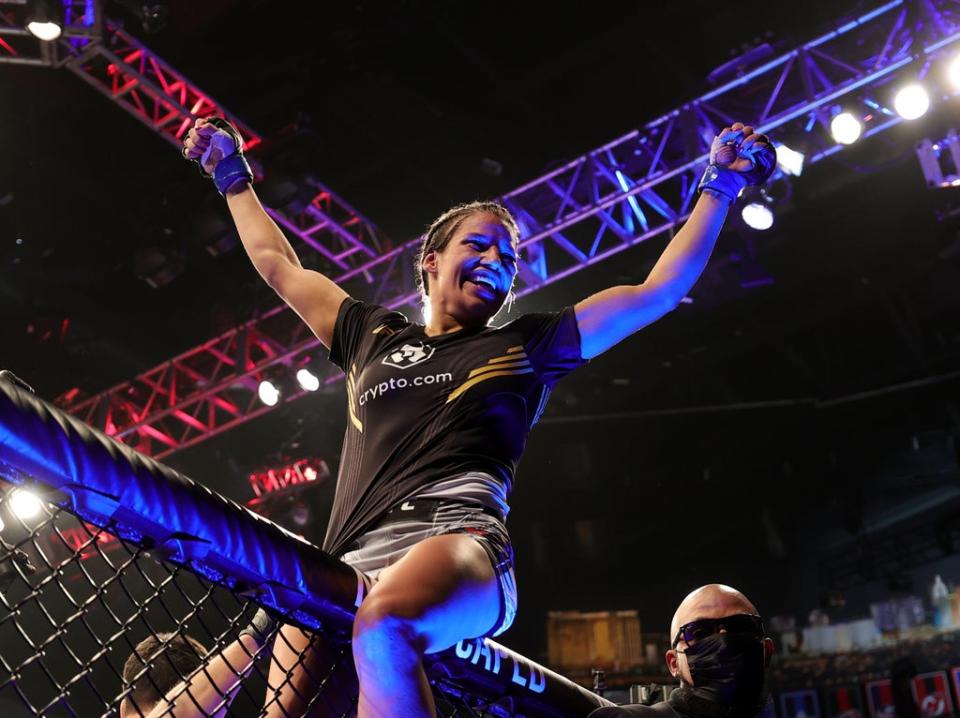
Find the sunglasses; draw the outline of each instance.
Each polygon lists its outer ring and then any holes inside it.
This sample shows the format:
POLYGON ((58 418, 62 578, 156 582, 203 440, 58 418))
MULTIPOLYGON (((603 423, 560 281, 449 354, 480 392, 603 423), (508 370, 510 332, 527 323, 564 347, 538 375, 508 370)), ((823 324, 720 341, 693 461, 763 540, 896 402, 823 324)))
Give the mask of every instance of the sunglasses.
POLYGON ((672 643, 672 649, 676 647, 682 639, 689 646, 700 640, 716 634, 723 630, 729 633, 747 635, 761 640, 765 634, 761 616, 753 614, 742 613, 720 618, 708 618, 695 620, 682 625, 672 643))

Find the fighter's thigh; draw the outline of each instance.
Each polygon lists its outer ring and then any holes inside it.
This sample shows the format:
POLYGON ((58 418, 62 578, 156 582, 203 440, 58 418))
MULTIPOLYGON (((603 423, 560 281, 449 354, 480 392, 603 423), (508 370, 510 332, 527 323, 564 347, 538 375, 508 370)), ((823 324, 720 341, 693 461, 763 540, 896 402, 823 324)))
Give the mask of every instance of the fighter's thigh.
POLYGON ((294 626, 284 625, 280 629, 274 642, 268 674, 268 687, 262 716, 266 718, 289 718, 306 714, 312 718, 336 718, 352 715, 358 692, 356 672, 349 649, 327 641, 320 634, 308 633, 294 626))
POLYGON ((500 614, 500 586, 488 555, 476 540, 465 534, 447 534, 429 538, 417 544, 397 563, 381 571, 379 578, 360 608, 357 622, 361 625, 380 616, 387 615, 407 620, 421 638, 427 653, 446 649, 462 639, 481 635, 492 629, 500 614))

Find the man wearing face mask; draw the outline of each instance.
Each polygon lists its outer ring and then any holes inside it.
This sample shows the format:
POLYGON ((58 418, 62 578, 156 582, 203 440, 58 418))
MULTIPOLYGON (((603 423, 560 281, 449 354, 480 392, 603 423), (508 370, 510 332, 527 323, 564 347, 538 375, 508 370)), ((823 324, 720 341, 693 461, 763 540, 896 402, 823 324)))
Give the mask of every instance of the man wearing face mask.
POLYGON ((681 682, 667 700, 652 706, 639 705, 601 708, 591 712, 589 718, 625 718, 629 716, 674 718, 755 718, 770 700, 766 684, 766 669, 773 651, 773 641, 765 635, 762 621, 753 604, 738 590, 719 584, 710 584, 694 590, 682 601, 675 614, 671 626, 672 645, 665 655, 669 672, 681 682))

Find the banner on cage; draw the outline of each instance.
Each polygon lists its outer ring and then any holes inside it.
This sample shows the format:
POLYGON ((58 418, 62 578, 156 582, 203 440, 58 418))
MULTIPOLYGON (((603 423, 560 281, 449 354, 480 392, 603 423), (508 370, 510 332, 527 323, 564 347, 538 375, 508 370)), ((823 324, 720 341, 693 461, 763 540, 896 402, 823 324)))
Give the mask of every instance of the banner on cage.
POLYGON ((855 684, 845 684, 829 687, 825 691, 825 711, 827 718, 864 718, 864 710, 861 686, 855 684))
POLYGON ((820 718, 820 709, 817 694, 815 690, 802 690, 782 693, 780 697, 781 714, 781 718, 820 718))
POLYGON ((960 696, 960 666, 954 666, 949 671, 950 677, 953 688, 953 694, 956 696, 960 696))
POLYGON ((936 718, 952 715, 953 709, 949 688, 947 675, 945 670, 917 675, 912 682, 912 690, 914 698, 922 718, 936 718))
POLYGON ((896 713, 891 680, 887 679, 872 681, 866 683, 865 687, 868 705, 869 718, 895 718, 896 713))

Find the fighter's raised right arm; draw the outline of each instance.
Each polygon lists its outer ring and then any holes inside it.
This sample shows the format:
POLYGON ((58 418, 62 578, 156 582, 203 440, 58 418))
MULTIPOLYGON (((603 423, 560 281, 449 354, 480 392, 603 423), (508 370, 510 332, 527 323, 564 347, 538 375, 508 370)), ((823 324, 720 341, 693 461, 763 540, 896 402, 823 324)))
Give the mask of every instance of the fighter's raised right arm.
POLYGON ((305 322, 325 347, 330 348, 334 326, 340 305, 348 295, 340 286, 319 272, 303 268, 286 238, 261 205, 249 183, 242 191, 227 194, 227 203, 244 247, 258 272, 266 282, 305 322))
POLYGON ((348 294, 332 280, 316 271, 304 269, 286 237, 261 204, 249 182, 249 171, 241 157, 237 161, 246 168, 247 178, 241 172, 226 175, 230 182, 224 182, 215 171, 223 155, 217 152, 208 152, 211 142, 218 131, 218 126, 200 119, 184 139, 184 157, 202 162, 204 170, 214 176, 219 188, 224 194, 243 246, 258 273, 305 322, 325 347, 329 349, 339 307, 348 294))

